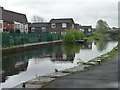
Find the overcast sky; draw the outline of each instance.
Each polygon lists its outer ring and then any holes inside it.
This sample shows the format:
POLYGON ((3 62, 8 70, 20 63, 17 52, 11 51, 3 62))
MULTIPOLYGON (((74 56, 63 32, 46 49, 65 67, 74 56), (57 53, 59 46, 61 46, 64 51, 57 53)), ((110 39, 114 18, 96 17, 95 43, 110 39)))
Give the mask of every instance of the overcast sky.
POLYGON ((37 15, 42 17, 47 21, 48 21, 53 18, 73 18, 75 22, 80 24, 83 25, 92 25, 94 27, 99 19, 103 19, 103 20, 107 21, 108 25, 112 27, 115 26, 117 27, 118 25, 118 1, 120 1, 120 0, 0 0, 0 6, 4 7, 5 9, 17 12, 26 14, 29 22, 30 22, 33 15, 37 15))

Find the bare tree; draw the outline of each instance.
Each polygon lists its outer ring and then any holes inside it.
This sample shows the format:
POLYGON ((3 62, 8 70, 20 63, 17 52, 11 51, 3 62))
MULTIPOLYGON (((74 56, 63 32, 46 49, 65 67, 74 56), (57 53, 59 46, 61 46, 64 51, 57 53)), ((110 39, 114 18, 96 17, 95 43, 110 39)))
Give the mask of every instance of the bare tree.
POLYGON ((31 20, 32 20, 33 23, 38 23, 46 21, 45 20, 43 17, 35 15, 36 16, 33 16, 31 20))

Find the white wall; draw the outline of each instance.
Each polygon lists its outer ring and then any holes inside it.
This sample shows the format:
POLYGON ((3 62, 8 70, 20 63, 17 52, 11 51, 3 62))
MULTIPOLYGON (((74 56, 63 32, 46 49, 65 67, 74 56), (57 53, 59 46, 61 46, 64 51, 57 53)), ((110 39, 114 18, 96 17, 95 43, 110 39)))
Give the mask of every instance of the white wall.
POLYGON ((14 21, 14 30, 19 29, 21 33, 26 32, 24 33, 28 33, 28 24, 24 24, 19 22, 14 21))
POLYGON ((0 32, 3 32, 3 20, 0 20, 0 32))
POLYGON ((23 25, 25 26, 25 32, 28 33, 28 24, 23 25))

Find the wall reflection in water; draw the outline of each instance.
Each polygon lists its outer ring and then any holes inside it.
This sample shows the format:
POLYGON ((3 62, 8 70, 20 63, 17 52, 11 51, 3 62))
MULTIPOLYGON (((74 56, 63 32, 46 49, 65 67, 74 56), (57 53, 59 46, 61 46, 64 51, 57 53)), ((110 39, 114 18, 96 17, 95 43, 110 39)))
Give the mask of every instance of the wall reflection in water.
POLYGON ((7 76, 10 76, 18 74, 21 72, 26 71, 28 66, 29 60, 29 59, 36 58, 42 58, 47 57, 51 58, 50 60, 54 63, 65 63, 70 62, 68 63, 73 63, 74 58, 76 53, 80 53, 80 49, 92 49, 92 43, 76 44, 64 44, 59 43, 55 44, 51 44, 42 46, 41 45, 39 49, 30 51, 23 52, 18 54, 14 54, 9 56, 4 56, 2 60, 2 82, 6 82, 5 81, 7 78, 7 76))

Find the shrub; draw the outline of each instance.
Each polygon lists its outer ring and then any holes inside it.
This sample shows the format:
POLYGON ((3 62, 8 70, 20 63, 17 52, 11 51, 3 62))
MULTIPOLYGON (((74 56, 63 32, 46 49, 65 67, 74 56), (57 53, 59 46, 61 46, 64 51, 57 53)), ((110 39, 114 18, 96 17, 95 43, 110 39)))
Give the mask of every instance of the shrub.
POLYGON ((69 29, 68 31, 67 29, 65 36, 64 37, 64 41, 67 42, 75 42, 75 40, 79 40, 84 38, 84 34, 78 30, 73 29, 69 29))
POLYGON ((67 42, 74 42, 75 40, 75 36, 71 33, 67 33, 64 37, 64 41, 67 42))

